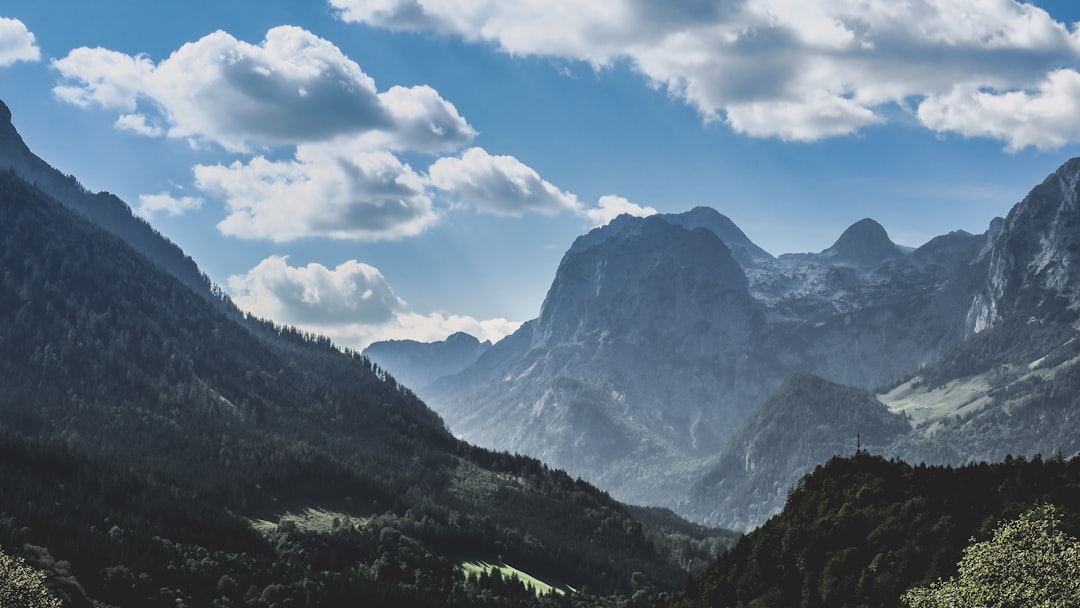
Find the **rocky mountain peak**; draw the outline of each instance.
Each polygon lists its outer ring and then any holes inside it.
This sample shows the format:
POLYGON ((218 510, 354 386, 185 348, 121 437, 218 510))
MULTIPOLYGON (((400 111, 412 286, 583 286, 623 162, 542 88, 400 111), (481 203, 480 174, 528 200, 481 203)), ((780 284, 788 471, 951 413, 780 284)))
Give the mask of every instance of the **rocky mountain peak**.
POLYGON ((1005 316, 1021 314, 1026 318, 1040 318, 1075 301, 1080 294, 1080 157, 1066 162, 1011 209, 1004 222, 991 225, 988 249, 982 254, 989 257, 989 270, 985 287, 976 297, 968 314, 970 330, 977 332, 989 327, 1005 316))
POLYGON ((662 319, 669 319, 678 312, 674 298, 684 294, 693 297, 706 293, 746 292, 748 284, 746 276, 726 245, 714 232, 701 228, 689 230, 656 215, 598 229, 579 239, 563 258, 541 310, 538 337, 544 340, 571 340, 582 331, 588 332, 637 319, 642 323, 655 323, 662 319))
POLYGON ((13 125, 11 124, 12 116, 11 112, 7 105, 0 99, 0 130, 5 130, 9 128, 13 128, 13 125))
POLYGON ((872 219, 865 218, 848 227, 831 247, 823 251, 822 255, 828 256, 839 262, 859 266, 871 267, 876 266, 889 259, 897 257, 903 254, 904 250, 891 241, 886 231, 879 223, 872 219))
POLYGON ((737 261, 745 268, 750 268, 762 265, 774 261, 774 257, 751 241, 739 227, 728 217, 709 207, 700 206, 679 214, 669 214, 662 216, 668 222, 682 226, 688 229, 704 228, 716 234, 727 246, 737 261))

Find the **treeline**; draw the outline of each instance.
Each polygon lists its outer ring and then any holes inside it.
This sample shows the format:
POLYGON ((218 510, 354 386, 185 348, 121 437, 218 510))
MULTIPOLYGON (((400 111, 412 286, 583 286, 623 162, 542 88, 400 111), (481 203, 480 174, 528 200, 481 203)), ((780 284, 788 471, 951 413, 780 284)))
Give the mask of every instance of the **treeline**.
POLYGON ((1080 458, 1010 458, 995 464, 980 463, 957 468, 906 464, 863 453, 847 458, 834 458, 804 478, 792 492, 783 511, 761 527, 746 535, 703 575, 692 580, 684 593, 660 605, 670 608, 756 606, 821 608, 900 607, 903 592, 956 574, 956 566, 969 539, 986 540, 999 522, 1014 519, 1037 504, 1056 504, 1063 517, 1063 529, 1075 536, 1080 529, 1080 458))

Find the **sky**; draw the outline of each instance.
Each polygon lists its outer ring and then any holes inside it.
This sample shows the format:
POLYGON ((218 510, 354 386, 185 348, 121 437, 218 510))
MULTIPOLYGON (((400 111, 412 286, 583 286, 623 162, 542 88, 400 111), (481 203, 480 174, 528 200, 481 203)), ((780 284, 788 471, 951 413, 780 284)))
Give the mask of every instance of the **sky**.
POLYGON ((773 254, 824 250, 853 222, 872 217, 900 244, 914 246, 955 229, 979 234, 1080 148, 1080 3, 1070 0, 1020 2, 1010 0, 454 0, 5 0, 0 7, 0 96, 32 151, 91 190, 113 192, 186 251, 244 310, 329 336, 340 346, 359 348, 381 339, 439 340, 458 330, 495 341, 538 314, 561 258, 575 238, 621 214, 677 213, 705 204, 730 217, 753 241, 773 254))

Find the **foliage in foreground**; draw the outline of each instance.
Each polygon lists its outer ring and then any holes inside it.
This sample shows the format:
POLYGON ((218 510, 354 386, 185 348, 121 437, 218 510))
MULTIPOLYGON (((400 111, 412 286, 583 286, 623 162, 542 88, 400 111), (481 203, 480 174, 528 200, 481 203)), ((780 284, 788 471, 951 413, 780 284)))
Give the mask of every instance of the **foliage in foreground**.
POLYGON ((1027 512, 1015 520, 1001 525, 990 540, 975 543, 966 548, 955 577, 908 591, 901 599, 912 608, 948 608, 956 606, 978 606, 988 608, 1005 608, 1013 606, 1036 608, 1080 608, 1080 541, 1060 530, 1060 519, 1056 507, 1045 505, 1027 512))
POLYGON ((0 606, 7 608, 60 608, 61 602, 51 594, 45 585, 45 574, 26 565, 23 559, 10 556, 0 550, 0 606))

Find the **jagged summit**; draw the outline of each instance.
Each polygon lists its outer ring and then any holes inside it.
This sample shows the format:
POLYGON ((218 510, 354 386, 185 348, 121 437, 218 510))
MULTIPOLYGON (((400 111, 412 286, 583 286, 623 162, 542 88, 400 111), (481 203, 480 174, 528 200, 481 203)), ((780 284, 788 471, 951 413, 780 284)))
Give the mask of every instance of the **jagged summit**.
POLYGON ((867 218, 857 222, 845 230, 835 243, 829 248, 823 251, 822 255, 828 256, 839 262, 843 262, 858 266, 875 266, 887 260, 903 254, 904 250, 892 242, 884 228, 875 220, 867 218))
POLYGON ((773 261, 774 257, 751 241, 741 229, 729 218, 710 207, 698 206, 687 212, 676 214, 668 214, 661 216, 668 222, 682 226, 688 229, 705 228, 717 235, 727 245, 735 259, 745 268, 756 266, 773 261))

